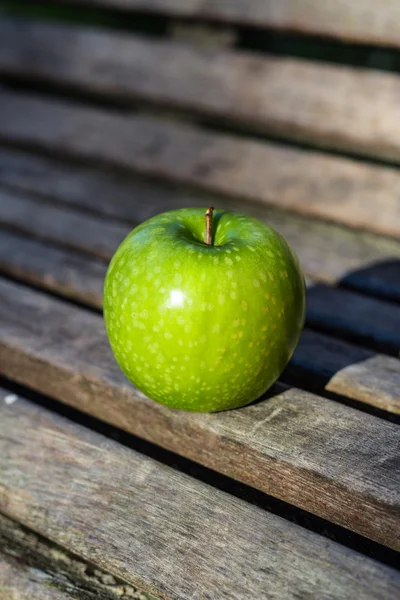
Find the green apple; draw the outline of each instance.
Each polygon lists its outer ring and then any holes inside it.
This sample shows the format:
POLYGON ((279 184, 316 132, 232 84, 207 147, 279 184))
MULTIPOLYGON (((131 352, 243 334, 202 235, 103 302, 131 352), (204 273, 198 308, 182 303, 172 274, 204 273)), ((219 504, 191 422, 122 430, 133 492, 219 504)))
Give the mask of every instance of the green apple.
POLYGON ((207 210, 199 209, 175 210, 158 215, 136 227, 124 240, 113 257, 106 276, 104 295, 104 313, 107 332, 116 359, 126 376, 147 396, 170 407, 191 411, 212 412, 244 406, 260 397, 277 380, 293 353, 303 328, 305 311, 305 284, 297 258, 281 235, 256 219, 232 212, 207 210))

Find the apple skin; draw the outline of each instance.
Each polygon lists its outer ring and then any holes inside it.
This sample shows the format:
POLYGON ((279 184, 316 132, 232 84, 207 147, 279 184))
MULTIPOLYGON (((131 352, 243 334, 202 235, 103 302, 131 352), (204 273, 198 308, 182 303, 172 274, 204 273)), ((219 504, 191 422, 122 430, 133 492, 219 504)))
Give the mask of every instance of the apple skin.
POLYGON ((205 226, 205 208, 192 208, 172 211, 157 215, 137 227, 126 237, 113 256, 106 276, 104 294, 104 314, 107 332, 114 355, 123 372, 145 395, 166 406, 189 411, 212 412, 241 407, 257 399, 277 380, 294 352, 304 324, 305 310, 305 284, 296 256, 281 235, 256 219, 236 213, 216 210, 213 219, 213 246, 204 244, 205 226))

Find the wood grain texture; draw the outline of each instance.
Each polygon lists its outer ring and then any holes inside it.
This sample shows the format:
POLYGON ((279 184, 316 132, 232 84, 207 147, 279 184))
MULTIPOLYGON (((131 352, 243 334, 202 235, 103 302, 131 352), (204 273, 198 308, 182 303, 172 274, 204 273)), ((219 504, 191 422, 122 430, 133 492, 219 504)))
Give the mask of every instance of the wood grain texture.
POLYGON ((89 254, 109 260, 121 242, 131 230, 130 226, 91 215, 87 216, 71 209, 54 206, 50 203, 45 204, 31 201, 27 197, 0 190, 0 224, 11 226, 25 232, 30 232, 35 236, 57 242, 69 248, 85 250, 89 254))
MULTIPOLYGON (((390 412, 400 414, 400 362, 388 356, 380 355, 342 341, 305 329, 296 352, 291 361, 289 371, 291 379, 295 378, 298 385, 321 392, 323 389, 343 395, 390 412)), ((42 288, 88 304, 98 309, 102 307, 103 284, 106 272, 106 264, 82 255, 76 255, 67 250, 55 247, 9 232, 0 230, 0 272, 42 288)), ((345 328, 346 335, 353 333, 358 339, 362 335, 366 336, 365 321, 361 320, 358 327, 350 318, 345 328)), ((331 314, 323 324, 327 329, 339 314, 342 319, 342 328, 344 319, 338 307, 340 303, 332 305, 327 297, 327 301, 331 314)), ((309 312, 313 315, 313 303, 309 301, 309 312)), ((391 340, 395 343, 396 330, 393 330, 391 340)), ((378 341, 383 336, 378 328, 378 341)), ((371 333, 373 325, 366 329, 371 333)), ((312 299, 313 290, 309 292, 312 299)), ((371 335, 367 338, 371 343, 371 335)))
POLYGON ((286 372, 290 379, 299 385, 320 393, 323 390, 344 396, 396 414, 400 414, 400 363, 398 359, 385 356, 305 328, 295 353, 290 362, 286 372))
POLYGON ((26 282, 75 300, 86 303, 101 310, 103 289, 107 266, 104 262, 91 257, 81 255, 62 248, 46 245, 39 241, 4 230, 0 230, 0 272, 14 278, 22 279, 26 282))
POLYGON ((19 562, 13 557, 0 554, 0 600, 71 600, 78 597, 74 594, 70 594, 55 587, 52 577, 39 569, 32 568, 19 562))
MULTIPOLYGON (((50 588, 59 590, 69 594, 68 598, 72 597, 81 600, 157 600, 156 598, 136 589, 120 578, 118 578, 91 562, 86 561, 72 552, 56 544, 0 513, 0 551, 17 559, 29 573, 39 573, 41 577, 50 588)), ((46 600, 41 595, 30 595, 26 600, 46 600)), ((4 600, 10 600, 7 596, 4 600)))
MULTIPOLYGON (((11 189, 33 192, 39 196, 51 201, 56 200, 68 205, 95 213, 126 220, 131 226, 163 211, 185 207, 214 204, 220 208, 249 214, 267 223, 282 233, 297 252, 305 272, 314 278, 330 283, 336 283, 342 280, 350 287, 385 298, 400 301, 400 245, 397 241, 363 232, 356 232, 331 224, 299 217, 288 213, 284 213, 241 199, 221 197, 208 197, 173 186, 166 186, 106 172, 97 168, 70 165, 46 158, 25 154, 15 150, 0 150, 0 183, 11 189)), ((17 212, 18 200, 13 197, 12 204, 16 204, 15 209, 8 207, 4 213, 17 212)), ((2 204, 8 202, 4 190, 2 204)), ((52 228, 47 228, 46 235, 51 236, 52 228)), ((36 218, 38 230, 44 231, 40 224, 36 218)), ((85 235, 79 245, 85 244, 85 235)))
POLYGON ((400 235, 399 205, 400 175, 395 169, 288 147, 281 145, 215 133, 193 126, 175 123, 158 118, 138 114, 128 115, 14 93, 3 89, 0 95, 0 140, 41 148, 54 153, 74 156, 99 163, 106 163, 143 174, 196 186, 208 192, 251 200, 304 214, 310 214, 363 228, 371 227, 394 236, 400 235), (385 209, 377 211, 377 204, 385 209))
POLYGON ((318 0, 282 0, 278 2, 258 0, 246 0, 246 2, 232 2, 232 0, 213 0, 212 2, 204 0, 55 0, 60 2, 129 10, 137 10, 152 13, 160 13, 188 19, 209 19, 225 23, 232 23, 242 26, 266 27, 284 31, 330 37, 341 40, 396 47, 400 47, 400 8, 397 0, 359 0, 352 2, 345 0, 336 0, 329 2, 322 2, 318 0))
POLYGON ((340 334, 395 356, 400 356, 400 309, 398 305, 362 295, 348 290, 335 288, 331 286, 310 284, 307 291, 307 320, 308 324, 336 334, 340 334))
MULTIPOLYGON (((57 84, 130 102, 141 100, 172 106, 204 115, 231 121, 251 129, 322 146, 396 161, 400 161, 400 123, 398 117, 398 106, 400 94, 400 77, 394 74, 276 57, 267 58, 253 54, 197 48, 193 45, 83 28, 37 24, 27 21, 3 19, 0 23, 0 72, 15 76, 57 84)), ((314 212, 321 217, 348 221, 358 227, 372 227, 397 235, 400 231, 400 203, 398 195, 394 193, 385 201, 385 210, 377 210, 377 204, 360 195, 351 197, 351 201, 331 204, 318 197, 307 203, 303 197, 292 204, 300 212, 314 212)))
MULTIPOLYGON (((106 220, 96 216, 83 214, 71 208, 37 201, 28 196, 0 189, 0 224, 7 225, 29 234, 101 257, 110 260, 117 247, 131 229, 130 225, 108 219, 106 220)), ((309 323, 370 345, 376 349, 396 356, 400 355, 400 311, 397 305, 342 289, 337 289, 311 281, 308 291, 307 306, 307 318, 309 323)), ((301 242, 308 246, 309 241, 304 232, 301 242)), ((17 259, 22 250, 17 247, 17 259)), ((308 272, 307 265, 302 264, 303 269, 308 272)), ((322 238, 321 246, 325 245, 322 238)), ((289 240, 291 236, 284 236, 289 240)), ((285 227, 282 232, 285 235, 285 227)))
POLYGON ((172 411, 148 399, 130 385, 115 364, 105 334, 102 318, 45 295, 8 282, 0 282, 0 367, 3 374, 132 433, 185 456, 311 512, 393 548, 399 549, 400 503, 399 471, 395 469, 399 459, 400 431, 395 425, 331 401, 294 388, 275 386, 264 400, 240 410, 214 414, 201 414, 172 411))
POLYGON ((380 598, 392 600, 400 590, 400 578, 398 573, 338 545, 161 464, 20 399, 8 408, 2 401, 7 391, 0 393, 0 452, 3 472, 1 507, 6 513, 85 558, 92 557, 126 580, 164 598, 185 599, 219 598, 252 599, 266 597, 280 600, 311 596, 326 599, 380 598))

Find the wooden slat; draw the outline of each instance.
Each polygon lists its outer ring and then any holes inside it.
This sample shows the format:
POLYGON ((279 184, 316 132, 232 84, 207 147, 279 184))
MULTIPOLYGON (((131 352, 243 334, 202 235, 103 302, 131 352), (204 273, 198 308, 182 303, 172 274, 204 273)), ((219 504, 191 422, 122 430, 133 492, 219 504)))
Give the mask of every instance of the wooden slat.
MULTIPOLYGON (((400 77, 394 74, 314 63, 306 61, 196 48, 177 43, 84 28, 58 26, 3 19, 0 23, 0 72, 63 85, 131 102, 142 100, 164 104, 234 122, 251 129, 323 146, 400 162, 400 122, 398 116, 398 99, 400 95, 400 77)), ((385 203, 385 210, 378 210, 377 204, 359 195, 346 202, 330 204, 317 197, 292 201, 299 212, 314 212, 318 215, 338 220, 347 219, 356 226, 394 232, 394 219, 400 227, 400 199, 393 191, 385 203)), ((397 191, 400 186, 397 175, 397 191)))
POLYGON ((312 210, 312 215, 369 228, 375 222, 375 228, 395 236, 400 234, 399 196, 400 190, 400 175, 396 170, 279 145, 208 132, 202 129, 142 115, 128 116, 102 110, 46 100, 2 90, 0 97, 0 140, 43 148, 50 151, 108 163, 145 174, 194 185, 213 193, 221 193, 236 198, 244 198, 306 214, 312 210), (378 204, 389 211, 375 209, 378 204))
POLYGON ((25 565, 10 556, 0 555, 0 600, 71 600, 76 599, 76 595, 72 595, 55 587, 53 577, 42 571, 25 565))
POLYGON ((102 318, 45 295, 2 280, 0 284, 0 366, 3 374, 168 449, 172 450, 302 508, 393 548, 400 549, 398 534, 400 523, 399 471, 395 468, 399 461, 400 429, 393 424, 301 390, 278 385, 273 388, 266 399, 243 409, 215 414, 198 414, 170 410, 146 398, 128 383, 114 362, 106 337, 102 318))
POLYGON ((312 284, 308 286, 307 305, 307 320, 310 325, 325 329, 327 331, 339 333, 367 344, 371 344, 375 348, 387 352, 396 356, 400 356, 400 307, 394 304, 361 295, 352 291, 330 287, 320 284, 316 285, 312 284))
MULTIPOLYGON (((0 548, 3 554, 10 555, 18 560, 21 565, 29 565, 28 577, 32 574, 37 579, 41 579, 52 591, 56 588, 72 595, 75 600, 121 600, 121 597, 132 600, 157 600, 154 596, 148 595, 135 588, 124 580, 116 577, 92 562, 87 561, 68 550, 35 533, 30 529, 0 513, 0 548)), ((32 594, 25 600, 45 600, 48 598, 38 594, 32 594)), ((9 596, 2 600, 10 600, 9 596)), ((2 573, 0 568, 0 581, 2 573)))
MULTIPOLYGON (((395 359, 375 353, 306 329, 303 334, 288 371, 292 379, 296 378, 298 383, 318 390, 325 389, 396 414, 400 414, 400 362, 395 359)), ((67 250, 48 246, 41 242, 0 230, 0 272, 23 280, 43 288, 89 304, 99 310, 102 306, 102 296, 106 265, 90 257, 76 255, 67 250)), ((348 328, 354 327, 353 321, 349 319, 348 328)), ((309 302, 309 310, 313 311, 313 304, 309 302)))
MULTIPOLYGON (((131 229, 130 225, 83 214, 65 207, 34 201, 28 197, 0 189, 0 223, 17 228, 21 231, 80 250, 110 260, 118 245, 131 229)), ((377 349, 398 356, 400 352, 400 309, 393 304, 341 289, 335 289, 322 284, 317 285, 311 280, 309 285, 307 317, 310 323, 331 331, 337 331, 357 340, 370 344, 377 349)), ((302 237, 302 243, 308 244, 309 240, 302 237)), ((328 249, 327 257, 331 256, 328 249)), ((322 247, 325 240, 321 240, 322 247)))
POLYGON ((323 389, 329 392, 333 392, 400 415, 400 360, 372 352, 356 346, 307 329, 303 333, 299 344, 287 370, 287 375, 297 383, 319 392, 323 389))
POLYGON ((32 405, 20 398, 11 406, 4 405, 5 390, 0 393, 0 459, 3 474, 1 507, 10 516, 87 559, 94 560, 134 585, 167 599, 238 598, 251 600, 255 598, 294 599, 302 595, 316 595, 322 599, 338 598, 352 600, 356 598, 392 600, 400 590, 399 573, 371 560, 196 480, 48 412, 32 405))
POLYGON ((46 245, 41 242, 22 235, 18 235, 0 229, 0 272, 14 278, 20 278, 29 283, 73 299, 77 301, 86 303, 101 310, 103 288, 107 267, 104 262, 60 248, 46 245))
POLYGON ((21 230, 30 232, 35 235, 59 242, 68 247, 81 249, 95 256, 102 257, 109 260, 118 246, 131 229, 128 225, 106 220, 100 217, 83 215, 78 212, 49 204, 36 203, 21 195, 5 192, 0 189, 0 223, 16 227, 21 230))
POLYGON ((263 0, 246 0, 246 2, 232 2, 232 0, 215 0, 209 3, 202 0, 54 0, 59 2, 106 7, 125 10, 129 9, 180 17, 187 19, 209 19, 221 22, 233 23, 241 26, 268 27, 279 30, 336 38, 340 40, 396 47, 400 47, 400 8, 397 0, 358 0, 354 2, 347 0, 336 0, 332 2, 322 2, 318 0, 279 0, 279 2, 270 2, 263 0))
MULTIPOLYGON (((3 149, 0 153, 0 182, 14 189, 34 192, 49 199, 56 199, 73 206, 137 223, 159 212, 176 208, 213 203, 223 209, 247 213, 268 223, 281 232, 295 249, 306 273, 317 279, 330 283, 344 282, 350 287, 385 298, 400 301, 400 244, 396 241, 365 233, 359 233, 330 224, 302 218, 268 209, 260 205, 233 198, 205 198, 198 194, 125 178, 87 167, 72 167, 57 161, 3 149)), ((3 204, 9 202, 2 191, 3 204)), ((50 236, 52 228, 44 228, 50 236)), ((83 244, 86 236, 82 236, 83 244)))

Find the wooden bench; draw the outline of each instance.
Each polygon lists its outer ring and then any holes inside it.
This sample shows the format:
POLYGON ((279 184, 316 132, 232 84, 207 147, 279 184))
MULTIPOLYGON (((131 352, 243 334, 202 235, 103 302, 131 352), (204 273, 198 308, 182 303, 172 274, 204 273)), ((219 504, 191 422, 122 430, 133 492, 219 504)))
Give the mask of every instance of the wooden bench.
POLYGON ((400 41, 400 4, 394 0, 320 1, 80 0, 34 3, 0 3, 0 404, 0 600, 132 599, 284 599, 393 600, 400 595, 399 553, 400 549, 400 240, 400 78, 393 70, 366 68, 381 59, 384 67, 397 64, 400 41), (149 400, 125 380, 110 352, 101 315, 103 281, 110 256, 134 225, 159 212, 177 207, 207 205, 211 197, 215 206, 252 214, 281 231, 298 253, 308 284, 307 322, 300 344, 287 370, 262 401, 239 410, 209 415, 172 411, 149 400), (362 51, 365 63, 354 66, 352 56, 362 51))

